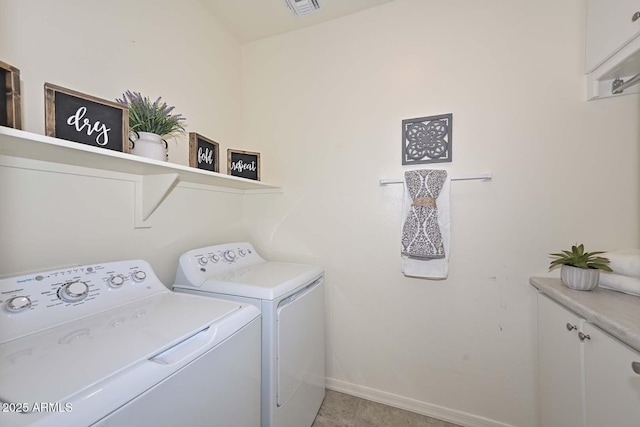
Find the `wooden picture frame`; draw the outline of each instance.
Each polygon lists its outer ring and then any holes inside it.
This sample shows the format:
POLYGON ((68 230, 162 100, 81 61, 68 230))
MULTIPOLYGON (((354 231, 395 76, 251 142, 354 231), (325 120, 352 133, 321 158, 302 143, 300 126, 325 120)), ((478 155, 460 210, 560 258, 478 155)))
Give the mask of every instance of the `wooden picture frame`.
POLYGON ((260 153, 256 152, 244 151, 231 149, 227 149, 227 174, 234 176, 260 181, 260 153))
POLYGON ((106 100, 49 83, 45 83, 45 134, 49 136, 93 146, 128 153, 130 148, 129 135, 129 111, 127 107, 114 101, 106 100))
POLYGON ((20 84, 20 70, 4 62, 0 61, 0 125, 17 129, 22 129, 21 99, 20 84))
POLYGON ((219 145, 218 143, 195 132, 189 132, 189 166, 192 167, 213 172, 219 172, 219 145))

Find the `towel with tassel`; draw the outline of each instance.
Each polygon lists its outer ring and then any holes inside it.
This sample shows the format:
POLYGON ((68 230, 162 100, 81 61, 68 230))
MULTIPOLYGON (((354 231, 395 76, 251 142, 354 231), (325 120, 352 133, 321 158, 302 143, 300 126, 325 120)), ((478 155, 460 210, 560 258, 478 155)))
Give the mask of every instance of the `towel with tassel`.
POLYGON ((445 279, 448 275, 448 259, 450 240, 450 222, 449 218, 450 204, 450 178, 445 170, 416 170, 405 172, 404 216, 406 218, 403 225, 401 242, 402 248, 402 272, 407 276, 435 279, 445 279))
POLYGON ((618 274, 600 271, 599 287, 632 295, 640 296, 640 278, 626 276, 618 274))

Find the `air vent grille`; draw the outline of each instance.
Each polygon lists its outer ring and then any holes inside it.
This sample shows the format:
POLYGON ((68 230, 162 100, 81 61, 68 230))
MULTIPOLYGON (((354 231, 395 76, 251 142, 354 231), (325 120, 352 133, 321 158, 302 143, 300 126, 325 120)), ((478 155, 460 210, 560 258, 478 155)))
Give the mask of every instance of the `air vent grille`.
POLYGON ((320 8, 319 0, 285 0, 285 2, 292 13, 295 17, 302 16, 312 14, 318 11, 320 8))

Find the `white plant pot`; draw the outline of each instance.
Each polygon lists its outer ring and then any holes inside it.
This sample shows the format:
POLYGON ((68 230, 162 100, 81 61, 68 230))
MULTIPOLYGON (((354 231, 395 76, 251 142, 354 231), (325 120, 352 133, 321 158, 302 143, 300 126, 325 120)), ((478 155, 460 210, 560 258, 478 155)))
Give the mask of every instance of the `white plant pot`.
POLYGON ((160 135, 147 132, 137 132, 138 138, 133 143, 133 147, 130 153, 140 156, 160 161, 167 161, 168 156, 166 146, 160 135))
POLYGON ((561 279, 564 284, 571 289, 588 291, 594 289, 598 286, 600 270, 598 269, 585 269, 562 264, 561 269, 561 279))

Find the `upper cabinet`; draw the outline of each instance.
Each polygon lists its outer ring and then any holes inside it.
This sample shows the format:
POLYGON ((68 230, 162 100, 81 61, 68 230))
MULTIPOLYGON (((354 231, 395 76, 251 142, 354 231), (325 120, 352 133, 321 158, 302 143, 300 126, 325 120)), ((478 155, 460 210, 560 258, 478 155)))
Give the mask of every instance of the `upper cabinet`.
POLYGON ((586 72, 590 73, 640 34, 640 1, 636 0, 588 0, 586 51, 586 72))
POLYGON ((588 76, 587 99, 594 99, 625 94, 640 93, 640 89, 637 85, 626 88, 620 93, 615 93, 614 82, 616 87, 627 82, 640 73, 640 17, 640 0, 587 0, 586 68, 588 76))

